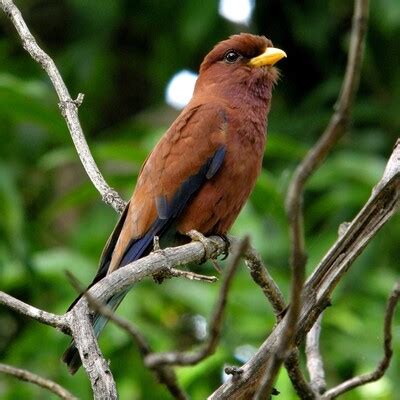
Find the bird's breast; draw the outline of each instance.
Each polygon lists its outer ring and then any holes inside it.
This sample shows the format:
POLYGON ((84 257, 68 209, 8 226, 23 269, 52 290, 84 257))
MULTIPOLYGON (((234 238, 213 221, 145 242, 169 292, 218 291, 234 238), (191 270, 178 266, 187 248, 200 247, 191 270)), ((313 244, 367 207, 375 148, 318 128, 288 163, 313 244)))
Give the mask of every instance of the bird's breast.
POLYGON ((231 226, 251 193, 261 169, 265 143, 265 121, 250 118, 239 121, 228 120, 229 128, 227 133, 226 154, 221 168, 213 179, 205 183, 186 209, 180 219, 178 225, 179 232, 186 233, 193 228, 207 235, 214 234, 225 234, 231 226))

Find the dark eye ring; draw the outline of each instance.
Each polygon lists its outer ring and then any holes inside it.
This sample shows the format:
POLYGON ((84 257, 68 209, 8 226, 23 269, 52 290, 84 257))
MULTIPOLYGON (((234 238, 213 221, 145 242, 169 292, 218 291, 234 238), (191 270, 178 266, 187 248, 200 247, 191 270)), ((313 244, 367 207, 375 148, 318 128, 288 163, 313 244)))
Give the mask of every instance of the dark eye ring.
POLYGON ((240 56, 237 52, 233 50, 229 50, 229 51, 225 53, 224 58, 225 61, 229 63, 233 63, 238 60, 238 59, 240 56))

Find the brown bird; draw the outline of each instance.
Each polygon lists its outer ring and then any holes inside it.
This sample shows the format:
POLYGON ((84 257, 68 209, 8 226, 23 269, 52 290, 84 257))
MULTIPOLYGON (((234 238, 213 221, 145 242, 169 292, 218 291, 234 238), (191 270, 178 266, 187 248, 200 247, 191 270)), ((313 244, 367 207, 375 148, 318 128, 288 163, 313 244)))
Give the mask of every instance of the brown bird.
MULTIPOLYGON (((287 55, 282 50, 272 47, 272 42, 265 37, 242 33, 217 44, 204 59, 192 98, 155 147, 142 166, 133 195, 109 239, 102 254, 98 272, 92 285, 108 274, 148 254, 152 249, 154 236, 158 236, 162 246, 179 243, 183 236, 192 229, 206 235, 225 235, 232 225, 251 192, 261 169, 266 137, 267 115, 270 108, 273 87, 278 78, 278 71, 273 65, 287 55)), ((76 372, 82 362, 73 342, 64 354, 63 359, 67 364, 71 373, 76 372)), ((94 331, 98 335, 108 320, 97 314, 94 319, 94 331)), ((109 299, 108 304, 114 311, 125 296, 125 291, 109 299)))

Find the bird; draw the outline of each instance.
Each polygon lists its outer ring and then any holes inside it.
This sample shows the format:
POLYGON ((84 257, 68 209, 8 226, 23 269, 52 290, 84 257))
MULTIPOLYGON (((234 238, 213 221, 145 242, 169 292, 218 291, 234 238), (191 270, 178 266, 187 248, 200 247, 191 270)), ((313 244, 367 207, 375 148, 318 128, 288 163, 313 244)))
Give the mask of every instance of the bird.
MULTIPOLYGON (((220 42, 208 53, 201 64, 192 98, 156 145, 142 165, 133 194, 107 242, 101 256, 98 271, 91 285, 116 270, 149 254, 153 248, 154 237, 158 236, 162 246, 180 243, 187 232, 194 230, 205 236, 212 235, 226 235, 249 196, 261 171, 266 138, 267 118, 271 103, 272 91, 279 78, 279 70, 273 65, 287 55, 283 50, 273 47, 272 42, 264 36, 240 33, 220 42)), ((63 360, 67 365, 70 373, 74 374, 81 365, 79 353, 73 341, 63 355, 63 360)), ((107 322, 106 317, 96 314, 93 319, 93 330, 97 337, 107 322)), ((112 310, 116 309, 127 292, 123 292, 110 298, 107 303, 112 310)), ((78 298, 69 309, 75 305, 78 298)))

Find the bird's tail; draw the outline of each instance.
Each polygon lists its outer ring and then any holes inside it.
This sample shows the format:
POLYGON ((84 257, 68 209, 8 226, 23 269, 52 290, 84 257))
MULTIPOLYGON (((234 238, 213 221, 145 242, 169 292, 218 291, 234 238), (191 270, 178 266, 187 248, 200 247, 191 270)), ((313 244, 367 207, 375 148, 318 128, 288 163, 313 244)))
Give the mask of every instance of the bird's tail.
MULTIPOLYGON (((62 361, 67 364, 68 370, 71 374, 75 374, 82 364, 80 356, 77 348, 73 340, 62 356, 62 361)), ((98 337, 108 321, 108 319, 100 314, 96 313, 93 320, 93 328, 96 338, 98 337)), ((110 298, 107 302, 107 306, 114 312, 122 301, 126 294, 127 294, 128 290, 126 290, 110 298)))

